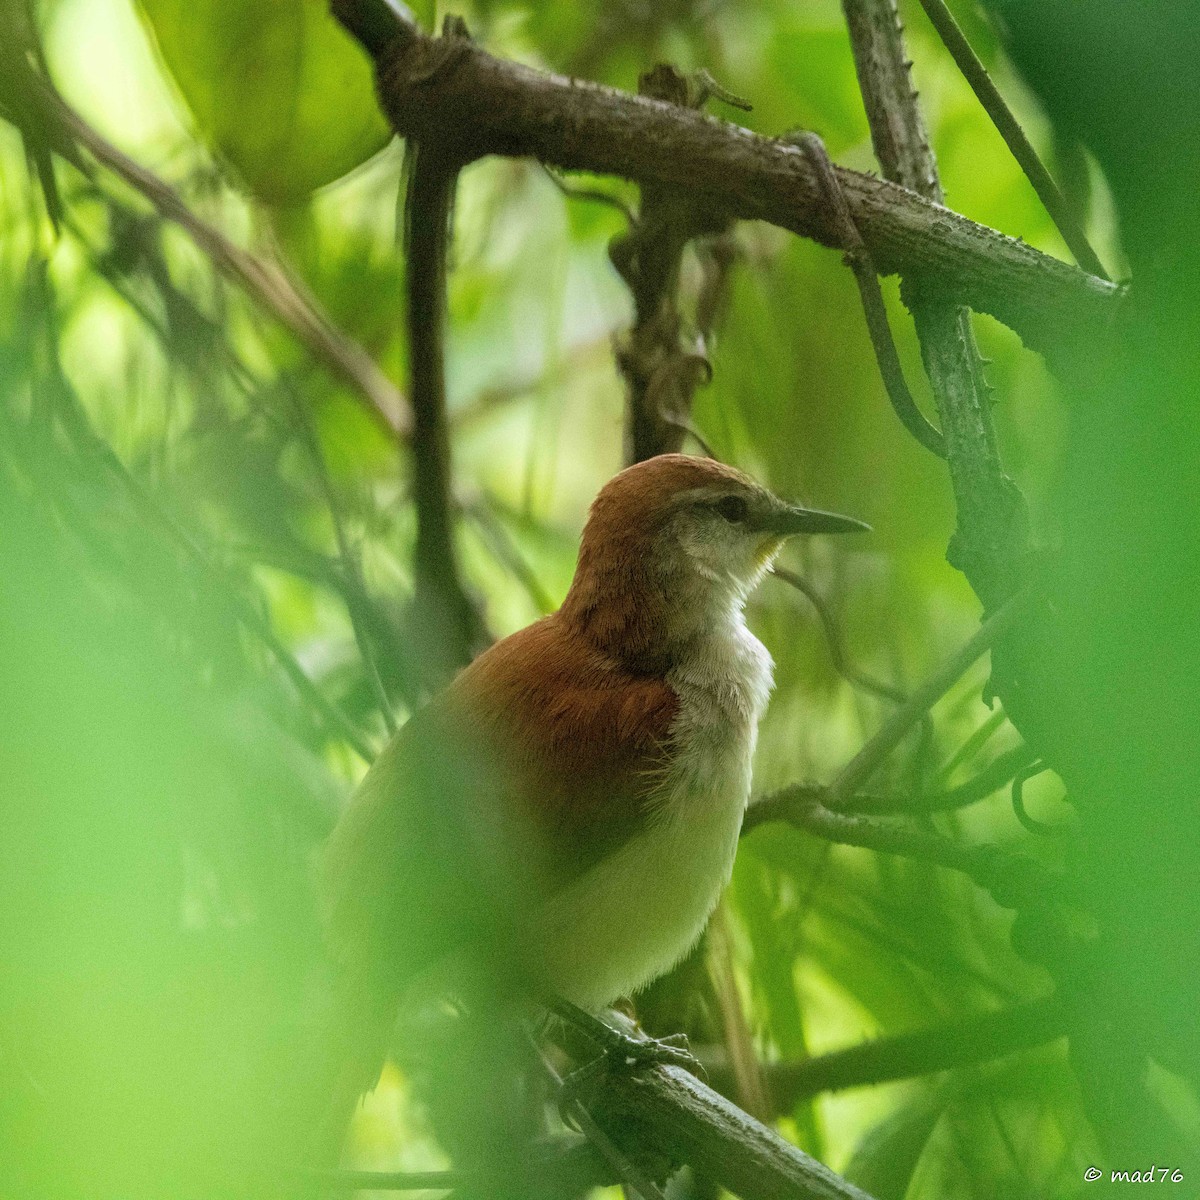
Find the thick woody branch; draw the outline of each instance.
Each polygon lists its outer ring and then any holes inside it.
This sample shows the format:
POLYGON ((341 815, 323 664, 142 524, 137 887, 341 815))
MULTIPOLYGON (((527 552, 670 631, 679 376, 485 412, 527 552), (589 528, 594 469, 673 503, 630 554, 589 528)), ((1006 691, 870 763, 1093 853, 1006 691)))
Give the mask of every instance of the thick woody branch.
POLYGON ((711 1180, 743 1200, 870 1200, 869 1196, 741 1110, 686 1071, 676 1066, 660 1066, 631 1073, 610 1073, 601 1078, 587 1105, 598 1123, 628 1152, 658 1152, 672 1161, 689 1165, 698 1175, 711 1180))
MULTIPOLYGON (((943 1025, 868 1041, 814 1057, 768 1064, 764 1069, 776 1112, 786 1113, 801 1101, 820 1094, 880 1084, 988 1062, 1021 1050, 1050 1042, 1066 1033, 1067 1018, 1064 1004, 1053 996, 996 1012, 977 1015, 943 1025)), ((703 1058, 713 1084, 723 1091, 733 1086, 732 1072, 722 1057, 703 1058)))
MULTIPOLYGON (((497 59, 469 42, 448 43, 422 35, 387 8, 386 0, 333 0, 334 12, 376 58, 381 100, 398 134, 453 148, 467 159, 493 154, 536 157, 545 163, 673 186, 707 198, 734 217, 764 220, 831 246, 840 244, 825 215, 818 182, 801 149, 688 109, 497 59)), ((836 173, 855 222, 880 270, 890 273, 921 270, 956 302, 990 314, 1017 331, 1031 348, 1052 349, 1061 341, 1104 328, 1120 290, 896 185, 840 168, 836 173)))
POLYGON ((565 1109, 564 1116, 580 1131, 602 1161, 607 1164, 624 1187, 626 1195, 638 1200, 665 1200, 661 1187, 642 1169, 640 1164, 627 1157, 598 1124, 582 1100, 569 1095, 564 1087, 563 1080, 547 1055, 539 1048, 544 1070, 554 1087, 559 1104, 565 1109))
MULTIPOLYGON (((958 527, 947 557, 965 573, 988 609, 1016 590, 1026 533, 1023 499, 1001 468, 990 412, 990 399, 967 310, 959 297, 921 261, 903 268, 905 300, 913 314, 925 364, 937 403, 958 513, 958 527)), ((910 79, 908 59, 895 0, 843 0, 857 72, 876 153, 886 177, 939 205, 943 199, 936 164, 910 79)))

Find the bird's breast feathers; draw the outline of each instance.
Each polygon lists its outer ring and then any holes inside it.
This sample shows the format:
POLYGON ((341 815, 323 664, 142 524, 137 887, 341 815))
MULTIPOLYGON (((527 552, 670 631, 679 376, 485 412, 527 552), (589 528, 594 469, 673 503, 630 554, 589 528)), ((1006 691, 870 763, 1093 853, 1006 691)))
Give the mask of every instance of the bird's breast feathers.
POLYGON ((751 764, 759 720, 772 686, 772 664, 766 649, 747 630, 739 615, 725 628, 719 628, 666 676, 678 706, 668 734, 668 751, 646 800, 649 816, 645 825, 548 902, 537 931, 549 981, 561 992, 583 1006, 598 1007, 635 992, 672 967, 696 944, 730 875, 751 780, 751 764))
POLYGON ((697 941, 730 873, 749 787, 757 724, 771 688, 772 660, 735 611, 716 621, 664 677, 632 675, 551 616, 489 649, 398 734, 363 781, 326 853, 327 898, 333 938, 343 957, 369 964, 406 946, 439 943, 437 922, 464 929, 484 920, 490 905, 507 897, 486 895, 489 877, 502 891, 527 897, 528 942, 552 986, 581 1005, 598 1006, 635 991, 676 963, 697 941))
MULTIPOLYGON (((744 807, 750 784, 750 764, 756 744, 758 724, 773 685, 773 664, 767 650, 750 632, 738 612, 707 636, 667 674, 667 682, 679 699, 679 709, 670 733, 672 752, 669 791, 679 792, 678 803, 689 805, 709 794, 717 804, 727 795, 740 795, 744 807)), ((669 793, 664 802, 672 803, 669 793)))

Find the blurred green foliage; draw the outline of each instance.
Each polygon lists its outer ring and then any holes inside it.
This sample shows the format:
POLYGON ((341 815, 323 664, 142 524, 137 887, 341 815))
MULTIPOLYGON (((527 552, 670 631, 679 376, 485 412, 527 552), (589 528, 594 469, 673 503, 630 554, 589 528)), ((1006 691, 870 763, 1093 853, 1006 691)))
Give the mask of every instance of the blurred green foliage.
POLYGON ((387 139, 388 129, 375 103, 369 65, 320 0, 261 6, 223 0, 201 4, 171 0, 144 0, 139 9, 204 141, 237 171, 245 185, 258 197, 277 205, 304 202, 313 190, 338 178, 380 149, 387 139))
MULTIPOLYGON (((348 581, 334 522, 361 561, 371 646, 399 717, 416 701, 409 630, 413 525, 407 456, 366 417, 353 396, 215 271, 207 257, 110 176, 57 168, 68 219, 55 236, 14 129, 0 139, 0 639, 0 812, 0 1139, 0 1195, 121 1197, 235 1194, 243 1165, 296 1161, 285 1095, 318 956, 310 886, 312 852, 362 768, 327 707, 377 750, 385 730, 347 615, 348 581), (296 686, 281 660, 311 679, 325 708, 296 686)), ((265 257, 279 256, 393 378, 403 381, 402 260, 396 235, 403 152, 385 141, 365 61, 316 0, 142 1, 140 26, 122 0, 57 0, 40 11, 52 76, 89 119, 175 186, 195 212, 265 257)), ((610 348, 631 307, 605 252, 624 219, 610 207, 564 197, 532 162, 504 160, 469 167, 455 209, 448 380, 463 569, 496 636, 532 621, 565 594, 587 501, 621 463, 622 392, 610 348)), ((970 634, 979 610, 965 583, 943 560, 954 519, 945 468, 906 437, 885 401, 850 277, 835 254, 765 227, 741 226, 730 301, 694 419, 714 450, 786 494, 872 522, 869 543, 794 548, 787 559, 827 598, 854 666, 905 690, 970 634)), ((727 904, 734 975, 753 1042, 766 1063, 943 1022, 1043 995, 1050 981, 1009 946, 1009 915, 960 876, 766 827, 745 841, 727 904)), ((705 69, 756 106, 744 122, 764 134, 814 127, 843 164, 874 166, 840 8, 833 0, 575 4, 481 1, 463 10, 476 37, 500 54, 627 88, 657 60, 705 69)), ((802 1145, 888 1200, 1069 1196, 1095 1153, 1061 1043, 955 1073, 802 1100, 783 1124, 802 1145)), ((840 676, 810 603, 771 579, 751 603, 752 624, 777 661, 777 690, 760 738, 755 789, 829 778, 891 709, 840 676)), ((950 206, 1054 254, 1064 251, 1031 191, 913 3, 907 35, 950 206)), ((1039 534, 1054 538, 1065 415, 1043 364, 1002 327, 979 319, 1005 463, 1030 500, 1039 534)), ((1017 739, 982 703, 979 667, 935 709, 930 735, 909 741, 878 787, 926 790, 963 781, 1017 739)), ((357 1121, 355 1161, 376 1168, 436 1167, 443 1157, 408 1078, 393 1069, 357 1121)), ((699 959, 645 999, 647 1022, 718 1040, 723 1020, 699 959)), ((1032 838, 1003 797, 930 820, 937 830, 1055 860, 1062 841, 1032 838)), ((1038 144, 1049 150, 1049 129, 973 8, 955 9, 1038 144)), ((1087 162, 1101 255, 1118 261, 1103 182, 1087 162)), ((1044 775, 1027 788, 1034 816, 1064 823, 1059 784, 1044 775)), ((892 280, 887 292, 910 380, 921 379, 919 354, 892 280)), ((628 199, 629 184, 588 180, 628 199)))

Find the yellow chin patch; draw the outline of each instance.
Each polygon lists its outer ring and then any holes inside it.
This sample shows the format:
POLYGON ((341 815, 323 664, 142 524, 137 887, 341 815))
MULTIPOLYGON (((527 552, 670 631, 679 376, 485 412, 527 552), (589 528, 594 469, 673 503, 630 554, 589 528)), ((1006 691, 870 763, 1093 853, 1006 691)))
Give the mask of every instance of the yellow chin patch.
POLYGON ((756 566, 761 569, 769 566, 784 544, 786 538, 774 535, 761 541, 755 549, 755 558, 756 566))

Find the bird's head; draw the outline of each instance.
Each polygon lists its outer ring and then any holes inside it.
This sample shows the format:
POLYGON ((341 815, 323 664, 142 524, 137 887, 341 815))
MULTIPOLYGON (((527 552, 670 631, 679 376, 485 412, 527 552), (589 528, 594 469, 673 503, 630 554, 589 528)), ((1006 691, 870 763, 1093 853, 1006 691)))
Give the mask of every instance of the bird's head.
POLYGON ((709 459, 669 453, 626 468, 607 483, 594 501, 583 535, 577 571, 562 612, 608 650, 625 657, 654 654, 741 604, 769 567, 785 541, 794 534, 851 532, 870 528, 858 520, 789 504, 739 470, 709 459))

